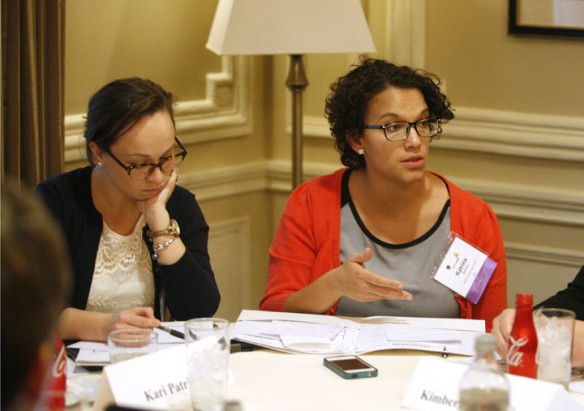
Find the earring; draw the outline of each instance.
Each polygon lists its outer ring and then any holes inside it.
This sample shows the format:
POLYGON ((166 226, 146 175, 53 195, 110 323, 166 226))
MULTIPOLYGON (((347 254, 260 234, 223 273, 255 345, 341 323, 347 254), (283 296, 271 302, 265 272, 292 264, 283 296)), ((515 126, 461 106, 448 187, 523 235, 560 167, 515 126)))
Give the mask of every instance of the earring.
POLYGON ((360 148, 358 151, 359 156, 360 155, 364 155, 365 151, 364 148, 360 148))
POLYGON ((103 166, 102 165, 102 163, 101 162, 97 162, 96 166, 97 165, 99 167, 103 166))

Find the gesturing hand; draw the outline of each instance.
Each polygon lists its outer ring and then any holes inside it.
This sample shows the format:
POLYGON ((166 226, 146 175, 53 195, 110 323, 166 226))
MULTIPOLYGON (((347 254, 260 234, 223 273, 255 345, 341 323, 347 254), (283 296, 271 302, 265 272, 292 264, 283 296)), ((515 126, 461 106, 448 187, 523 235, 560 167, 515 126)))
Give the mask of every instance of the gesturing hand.
POLYGON ((370 260, 372 256, 372 252, 370 248, 365 248, 364 252, 352 254, 339 268, 337 274, 337 284, 341 294, 357 301, 364 302, 369 302, 382 299, 403 300, 412 300, 413 296, 408 292, 403 290, 403 283, 395 280, 389 279, 370 271, 365 268, 365 263, 370 260))

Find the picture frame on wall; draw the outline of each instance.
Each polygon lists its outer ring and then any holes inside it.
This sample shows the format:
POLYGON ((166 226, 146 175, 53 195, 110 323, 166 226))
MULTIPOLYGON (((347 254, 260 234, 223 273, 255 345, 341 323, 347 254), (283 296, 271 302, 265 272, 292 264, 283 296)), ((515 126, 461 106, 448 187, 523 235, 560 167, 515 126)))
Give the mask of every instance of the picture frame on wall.
POLYGON ((509 0, 509 25, 508 30, 510 34, 523 34, 553 36, 561 36, 584 37, 584 0, 509 0))

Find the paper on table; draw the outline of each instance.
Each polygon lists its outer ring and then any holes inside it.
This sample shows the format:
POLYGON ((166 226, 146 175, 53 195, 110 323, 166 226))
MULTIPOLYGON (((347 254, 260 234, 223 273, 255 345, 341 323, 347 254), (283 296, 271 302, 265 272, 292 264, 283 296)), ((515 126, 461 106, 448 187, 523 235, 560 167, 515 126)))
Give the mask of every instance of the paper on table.
POLYGON ((322 315, 287 313, 243 310, 233 329, 232 337, 254 344, 273 349, 289 352, 318 353, 324 354, 335 353, 362 353, 390 349, 406 349, 430 351, 467 355, 474 355, 474 339, 477 333, 485 331, 484 321, 473 320, 396 317, 345 318, 322 315))
POLYGON ((483 332, 485 331, 485 321, 473 319, 443 318, 408 317, 388 316, 356 317, 340 317, 328 315, 309 314, 285 312, 277 312, 254 310, 242 310, 237 321, 293 321, 306 323, 329 324, 333 324, 352 327, 363 325, 409 325, 418 327, 483 332))
POLYGON ((386 336, 391 341, 414 342, 460 342, 461 338, 458 332, 453 330, 448 330, 412 327, 385 327, 386 336))
MULTIPOLYGON (((176 337, 165 331, 160 329, 154 329, 154 330, 158 335, 158 344, 177 344, 184 343, 184 339, 177 337, 176 337)), ((184 334, 184 327, 172 327, 172 329, 179 331, 184 334)))
POLYGON ((576 392, 582 394, 584 394, 584 381, 576 381, 570 383, 569 386, 570 391, 576 392))
POLYGON ((75 360, 76 364, 84 364, 88 365, 91 364, 100 365, 109 364, 110 361, 109 352, 106 345, 106 350, 100 350, 89 348, 81 348, 75 360))
POLYGON ((107 351, 108 347, 106 343, 100 342, 78 341, 68 346, 69 348, 90 349, 105 351, 107 351))
MULTIPOLYGON (((107 343, 101 342, 79 341, 68 346, 71 348, 78 348, 79 350, 75 363, 79 365, 104 365, 109 364, 109 349, 107 343)), ((180 344, 184 343, 184 340, 169 334, 169 333, 159 329, 154 329, 158 336, 159 349, 164 349, 176 344, 180 344)), ((184 322, 164 322, 163 325, 181 332, 184 332, 184 322)))

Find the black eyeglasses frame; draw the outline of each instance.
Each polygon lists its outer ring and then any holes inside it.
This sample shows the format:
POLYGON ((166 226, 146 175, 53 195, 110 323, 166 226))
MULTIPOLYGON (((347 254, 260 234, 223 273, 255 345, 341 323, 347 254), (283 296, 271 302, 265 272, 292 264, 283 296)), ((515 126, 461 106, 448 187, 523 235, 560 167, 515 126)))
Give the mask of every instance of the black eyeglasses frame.
POLYGON ((383 133, 386 140, 390 142, 396 142, 405 141, 408 137, 412 127, 413 126, 420 137, 429 138, 433 140, 439 138, 438 136, 442 131, 441 124, 442 126, 441 120, 433 117, 429 117, 427 118, 418 120, 414 122, 402 121, 395 121, 391 123, 384 125, 378 125, 364 124, 360 127, 363 129, 376 129, 383 130, 383 133), (404 137, 397 140, 392 140, 388 138, 386 129, 391 125, 396 123, 407 123, 406 133, 404 137), (437 122, 437 127, 435 133, 429 136, 424 136, 419 133, 417 126, 420 121, 428 121, 428 120, 437 122))
POLYGON ((132 178, 131 170, 138 169, 147 167, 151 167, 150 171, 148 175, 152 174, 157 167, 163 172, 162 168, 163 164, 177 157, 182 157, 182 162, 188 153, 187 151, 180 141, 177 136, 174 137, 176 143, 177 143, 181 150, 178 154, 168 157, 162 159, 156 163, 147 163, 136 165, 132 165, 128 166, 126 165, 114 155, 111 152, 108 147, 104 149, 109 156, 126 171, 129 177, 132 178))

